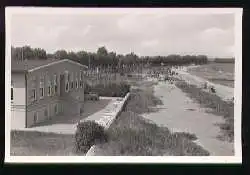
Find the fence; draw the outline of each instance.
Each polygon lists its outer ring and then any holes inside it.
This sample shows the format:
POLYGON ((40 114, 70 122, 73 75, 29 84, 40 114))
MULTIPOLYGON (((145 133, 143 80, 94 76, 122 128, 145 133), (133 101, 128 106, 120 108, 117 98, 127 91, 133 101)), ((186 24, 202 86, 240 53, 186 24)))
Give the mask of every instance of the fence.
MULTIPOLYGON (((127 82, 127 81, 132 78, 129 75, 129 73, 141 73, 141 69, 137 68, 132 69, 132 68, 128 70, 130 71, 117 71, 109 69, 92 69, 85 72, 86 81, 90 86, 94 86, 98 84, 103 84, 104 86, 115 83, 115 84, 119 84, 122 82, 127 82)), ((135 75, 136 74, 132 75, 135 76, 135 75)))

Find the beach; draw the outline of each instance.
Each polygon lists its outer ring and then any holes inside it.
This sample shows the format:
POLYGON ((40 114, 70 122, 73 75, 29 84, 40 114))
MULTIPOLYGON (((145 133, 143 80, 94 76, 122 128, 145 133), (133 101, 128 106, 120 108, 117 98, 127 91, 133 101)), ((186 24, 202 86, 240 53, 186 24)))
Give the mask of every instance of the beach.
MULTIPOLYGON (((176 72, 179 74, 174 76, 177 78, 183 80, 188 83, 194 85, 195 85, 198 87, 203 88, 204 84, 207 83, 208 87, 214 87, 216 90, 216 95, 217 95, 221 98, 226 101, 229 101, 233 99, 234 95, 234 88, 228 86, 220 85, 222 84, 217 84, 212 82, 207 79, 200 77, 197 76, 188 72, 190 69, 198 67, 199 66, 188 66, 190 67, 185 67, 180 69, 174 68, 172 68, 172 71, 176 72)), ((202 89, 205 91, 208 91, 204 89, 202 89)))

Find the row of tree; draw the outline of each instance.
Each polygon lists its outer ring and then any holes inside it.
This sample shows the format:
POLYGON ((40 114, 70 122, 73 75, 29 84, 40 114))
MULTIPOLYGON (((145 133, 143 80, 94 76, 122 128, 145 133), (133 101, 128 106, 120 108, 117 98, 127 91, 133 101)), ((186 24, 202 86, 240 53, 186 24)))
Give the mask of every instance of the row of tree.
POLYGON ((213 60, 215 61, 213 62, 218 63, 235 63, 235 59, 233 58, 217 58, 213 60))
POLYGON ((11 47, 11 58, 14 60, 22 60, 26 59, 30 60, 35 59, 47 59, 47 54, 45 50, 40 48, 32 48, 28 46, 23 46, 25 47, 11 47))
POLYGON ((22 47, 11 47, 12 60, 23 60, 27 59, 29 60, 38 59, 42 60, 49 59, 69 59, 91 67, 112 67, 118 69, 125 66, 146 65, 176 65, 199 64, 206 64, 208 60, 206 55, 190 55, 182 56, 178 55, 158 56, 151 57, 149 56, 139 57, 133 52, 125 55, 119 54, 114 53, 116 52, 110 52, 104 47, 99 47, 96 53, 83 51, 75 52, 68 52, 64 50, 58 50, 52 54, 46 53, 45 49, 37 48, 32 48, 28 46, 22 47))
POLYGON ((158 65, 162 64, 169 65, 179 65, 196 64, 205 64, 209 61, 208 60, 207 56, 203 55, 187 55, 183 56, 179 55, 167 55, 169 56, 164 56, 148 57, 144 57, 143 62, 146 63, 153 65, 158 65))

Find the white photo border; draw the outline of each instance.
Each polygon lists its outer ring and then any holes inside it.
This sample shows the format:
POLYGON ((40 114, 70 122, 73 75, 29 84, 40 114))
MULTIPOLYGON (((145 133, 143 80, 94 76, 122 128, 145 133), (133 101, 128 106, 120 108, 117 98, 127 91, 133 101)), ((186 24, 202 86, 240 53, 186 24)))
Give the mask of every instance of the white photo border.
POLYGON ((6 57, 5 81, 5 162, 12 163, 242 163, 242 153, 241 130, 242 81, 242 12, 243 12, 242 8, 71 8, 23 7, 6 7, 5 10, 6 32, 6 57), (11 94, 10 90, 11 84, 11 37, 10 33, 11 29, 11 18, 13 14, 80 14, 96 14, 99 13, 111 14, 120 13, 154 14, 164 15, 167 14, 222 14, 228 13, 235 14, 235 68, 234 109, 234 131, 235 135, 234 144, 235 156, 151 156, 153 157, 145 156, 72 156, 10 156, 10 130, 11 126, 10 121, 11 117, 11 100, 10 96, 11 94))

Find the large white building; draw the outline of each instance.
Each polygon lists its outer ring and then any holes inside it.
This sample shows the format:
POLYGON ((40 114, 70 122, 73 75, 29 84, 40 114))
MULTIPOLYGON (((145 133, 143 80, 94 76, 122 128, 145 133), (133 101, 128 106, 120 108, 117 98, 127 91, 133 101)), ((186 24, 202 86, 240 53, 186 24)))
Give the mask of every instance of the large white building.
POLYGON ((18 62, 12 61, 11 76, 11 110, 12 114, 11 119, 11 124, 12 128, 22 128, 31 127, 37 124, 51 119, 55 117, 59 117, 63 115, 79 115, 83 112, 84 94, 84 90, 85 74, 87 67, 79 63, 67 59, 63 60, 31 60, 18 62))

